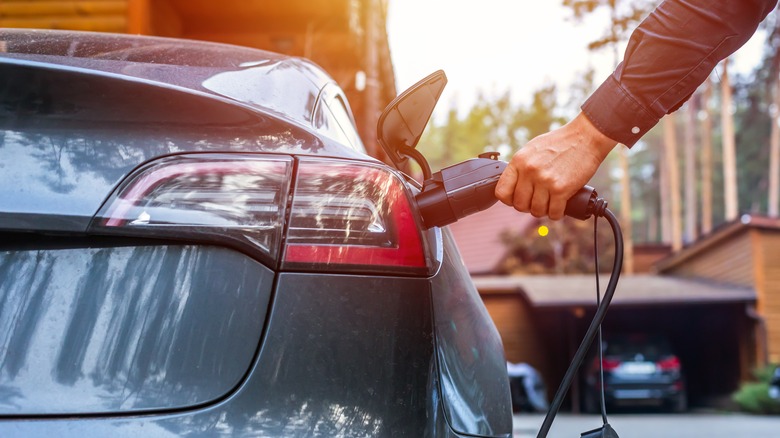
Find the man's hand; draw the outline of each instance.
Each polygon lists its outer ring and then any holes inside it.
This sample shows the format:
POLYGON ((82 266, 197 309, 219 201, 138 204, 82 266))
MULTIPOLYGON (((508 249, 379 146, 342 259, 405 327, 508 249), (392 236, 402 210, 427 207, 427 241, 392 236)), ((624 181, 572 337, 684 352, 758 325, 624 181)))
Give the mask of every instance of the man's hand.
POLYGON ((512 206, 520 212, 529 212, 536 217, 549 216, 553 221, 563 218, 567 200, 588 182, 609 153, 617 143, 598 131, 581 112, 577 117, 562 127, 532 139, 514 155, 498 181, 495 191, 496 197, 505 204, 512 206))

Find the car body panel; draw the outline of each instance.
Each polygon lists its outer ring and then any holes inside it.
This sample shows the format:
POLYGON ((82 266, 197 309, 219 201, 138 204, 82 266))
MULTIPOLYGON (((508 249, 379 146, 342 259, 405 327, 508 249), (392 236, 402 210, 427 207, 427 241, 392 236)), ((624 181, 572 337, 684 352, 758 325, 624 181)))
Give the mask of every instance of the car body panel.
MULTIPOLYGON (((433 436, 438 408, 429 285, 424 279, 414 279, 306 274, 280 274, 265 339, 251 375, 234 395, 213 406, 175 415, 117 418, 109 420, 120 430, 139 432, 139 423, 148 424, 143 436, 433 436)), ((89 436, 92 421, 85 419, 78 421, 27 421, 22 429, 13 421, 0 421, 0 436, 10 436, 9 430, 24 430, 34 436, 44 429, 56 436, 89 436)))
POLYGON ((0 351, 4 352, 0 367, 0 393, 7 395, 0 404, 0 415, 70 415, 179 409, 216 401, 232 391, 248 372, 258 346, 273 284, 274 273, 245 255, 218 247, 168 245, 102 246, 92 240, 87 248, 60 242, 59 247, 0 251, 0 351))
POLYGON ((225 97, 257 110, 274 112, 303 125, 310 124, 317 95, 324 85, 333 81, 311 62, 270 52, 224 44, 155 37, 64 31, 43 31, 2 29, 0 37, 4 42, 3 58, 40 62, 121 77, 139 82, 155 83, 218 97, 225 97))
POLYGON ((433 280, 433 298, 435 313, 436 343, 441 376, 444 407, 453 428, 460 433, 483 436, 501 436, 512 435, 512 417, 505 414, 511 411, 511 398, 502 341, 473 284, 469 278, 449 229, 443 233, 445 259, 440 272, 433 280))

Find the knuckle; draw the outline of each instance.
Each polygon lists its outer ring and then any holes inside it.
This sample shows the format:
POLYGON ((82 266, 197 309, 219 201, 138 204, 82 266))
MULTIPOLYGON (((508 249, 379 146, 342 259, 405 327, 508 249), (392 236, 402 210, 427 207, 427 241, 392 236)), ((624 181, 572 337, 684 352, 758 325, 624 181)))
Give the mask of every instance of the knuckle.
POLYGON ((515 200, 512 204, 513 206, 517 211, 526 213, 530 211, 526 203, 520 202, 519 200, 515 200))
POLYGON ((550 181, 549 186, 549 192, 553 195, 561 195, 566 192, 567 188, 565 182, 558 178, 554 178, 550 181))

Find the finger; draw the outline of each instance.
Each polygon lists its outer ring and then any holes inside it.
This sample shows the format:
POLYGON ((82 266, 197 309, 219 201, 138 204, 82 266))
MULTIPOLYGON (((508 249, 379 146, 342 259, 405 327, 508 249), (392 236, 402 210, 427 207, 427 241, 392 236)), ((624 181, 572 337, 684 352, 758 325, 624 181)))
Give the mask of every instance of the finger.
POLYGON ((560 196, 551 196, 549 203, 549 210, 548 215, 551 220, 559 220, 563 218, 567 202, 567 198, 560 196))
POLYGON ((534 187, 527 179, 519 179, 514 190, 513 202, 512 204, 517 211, 524 212, 530 212, 531 206, 531 201, 534 194, 534 187))
POLYGON ((545 189, 537 185, 534 189, 533 195, 531 201, 530 209, 530 213, 535 217, 539 218, 544 217, 548 214, 550 197, 549 192, 545 189))
POLYGON ((518 176, 517 172, 512 165, 508 165, 502 173, 497 184, 494 192, 497 199, 498 199, 503 203, 507 205, 513 205, 513 200, 515 185, 517 184, 518 176))

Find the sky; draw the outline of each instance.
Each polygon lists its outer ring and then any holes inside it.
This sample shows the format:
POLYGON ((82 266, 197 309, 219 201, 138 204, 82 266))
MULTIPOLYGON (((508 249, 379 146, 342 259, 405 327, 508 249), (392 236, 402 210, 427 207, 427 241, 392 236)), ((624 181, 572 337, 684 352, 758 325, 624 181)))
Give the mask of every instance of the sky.
MULTIPOLYGON (((453 105, 465 113, 480 92, 492 97, 510 89, 516 102, 527 103, 535 90, 552 83, 557 85, 560 99, 564 99, 570 85, 591 66, 595 69, 596 86, 613 70, 613 57, 610 49, 594 53, 588 51, 587 43, 603 35, 607 27, 606 11, 598 12, 580 24, 571 19, 571 12, 562 6, 562 0, 388 0, 388 35, 399 93, 435 70, 443 69, 448 76, 448 84, 433 116, 439 120, 453 105)), ((760 61, 763 34, 759 33, 735 54, 735 67, 738 72, 747 72, 760 61)))

